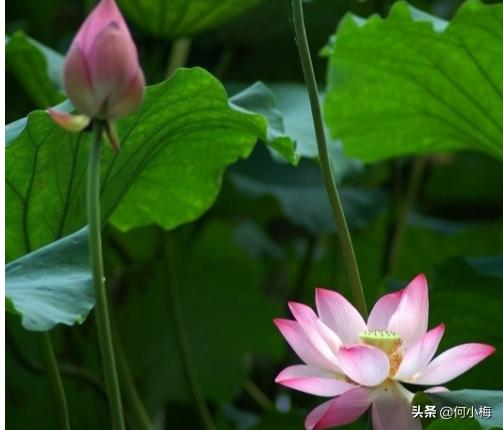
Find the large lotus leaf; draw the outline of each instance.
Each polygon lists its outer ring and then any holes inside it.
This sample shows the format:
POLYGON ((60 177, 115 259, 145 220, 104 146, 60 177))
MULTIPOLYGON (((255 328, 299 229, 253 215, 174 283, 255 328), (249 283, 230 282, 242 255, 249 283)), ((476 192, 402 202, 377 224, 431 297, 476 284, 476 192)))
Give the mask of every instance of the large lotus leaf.
POLYGON ((86 227, 77 232, 22 257, 6 265, 6 286, 5 293, 8 304, 7 311, 20 315, 22 324, 26 329, 36 331, 46 331, 58 324, 72 325, 83 322, 94 304, 90 266, 88 251, 88 232, 86 227))
MULTIPOLYGON (((451 409, 460 413, 467 411, 468 415, 478 421, 482 429, 499 429, 503 428, 503 391, 477 390, 465 389, 465 390, 436 393, 428 393, 427 395, 439 411, 443 408, 451 409)), ((459 426, 445 427, 447 429, 464 429, 464 427, 459 426)), ((440 429, 445 428, 432 425, 431 428, 440 429)), ((473 426, 467 429, 478 428, 473 426)))
POLYGON ((7 70, 12 73, 37 105, 40 107, 49 107, 61 102, 64 98, 61 92, 61 71, 63 62, 63 58, 60 54, 32 39, 28 37, 22 32, 17 32, 10 37, 6 37, 5 56, 7 70))
POLYGON ((503 46, 503 4, 485 5, 477 1, 465 2, 450 23, 428 15, 402 2, 395 4, 387 18, 383 19, 375 15, 366 20, 348 14, 342 21, 326 52, 330 59, 329 70, 329 84, 325 106, 325 117, 333 137, 341 139, 347 154, 369 161, 373 161, 401 155, 456 150, 472 150, 483 151, 501 159, 503 155, 503 46))
MULTIPOLYGON (((105 147, 102 168, 102 190, 103 216, 121 230, 156 223, 168 229, 197 218, 211 206, 219 191, 223 172, 228 165, 249 155, 257 139, 268 142, 266 117, 230 106, 224 88, 217 79, 201 68, 178 70, 168 81, 148 88, 144 103, 137 113, 119 121, 118 128, 123 147, 118 155, 105 147)), ((6 149, 7 258, 10 260, 40 247, 80 228, 85 222, 84 187, 90 137, 88 133, 72 134, 56 126, 45 112, 35 111, 29 115, 26 124, 15 124, 15 132, 7 133, 10 140, 6 149)), ((267 143, 293 158, 293 141, 281 137, 267 143)))
POLYGON ((261 2, 263 0, 176 0, 172 1, 160 0, 119 0, 119 4, 127 17, 148 33, 155 35, 173 38, 184 36, 190 36, 215 27, 237 16, 261 2))

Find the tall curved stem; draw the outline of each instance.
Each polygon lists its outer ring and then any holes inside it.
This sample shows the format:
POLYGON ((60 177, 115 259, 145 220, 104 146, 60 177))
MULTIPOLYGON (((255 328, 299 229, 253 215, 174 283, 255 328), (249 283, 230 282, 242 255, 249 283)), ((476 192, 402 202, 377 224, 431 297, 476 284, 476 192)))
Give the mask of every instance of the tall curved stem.
POLYGON ((311 109, 315 131, 321 169, 325 185, 333 212, 340 240, 354 300, 357 307, 363 316, 367 317, 367 308, 356 259, 348 226, 345 217, 330 161, 323 123, 316 80, 311 59, 303 15, 302 0, 292 0, 293 19, 298 50, 311 105, 311 109))
POLYGON ((70 422, 65 393, 61 377, 54 352, 49 332, 43 332, 38 335, 40 351, 43 364, 46 371, 54 406, 56 422, 59 430, 70 430, 70 422))
POLYGON ((87 199, 87 212, 89 228, 89 242, 94 291, 96 304, 95 308, 97 327, 107 394, 112 418, 112 429, 117 430, 125 430, 125 427, 117 368, 114 351, 108 304, 108 299, 105 284, 102 250, 101 229, 100 190, 100 173, 101 141, 104 125, 96 119, 93 124, 93 139, 88 166, 87 199))
POLYGON ((428 158, 423 156, 415 158, 412 166, 406 193, 404 199, 398 205, 397 214, 395 218, 395 224, 389 247, 389 252, 387 260, 387 275, 393 275, 397 267, 407 227, 410 214, 414 208, 424 176, 424 172, 428 162, 428 158))
POLYGON ((195 406, 201 422, 205 430, 215 430, 216 428, 205 401, 204 394, 201 387, 192 358, 188 337, 185 327, 180 302, 177 294, 176 287, 175 263, 174 256, 174 244, 170 233, 165 234, 164 255, 164 273, 169 311, 172 321, 175 338, 182 368, 195 406))

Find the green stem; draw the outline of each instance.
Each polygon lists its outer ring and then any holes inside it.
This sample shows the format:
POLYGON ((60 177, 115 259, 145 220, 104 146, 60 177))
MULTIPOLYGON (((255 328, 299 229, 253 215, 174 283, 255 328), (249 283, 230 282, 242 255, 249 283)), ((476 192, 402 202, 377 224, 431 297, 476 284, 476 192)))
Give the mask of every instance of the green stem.
POLYGON ((109 314, 107 293, 104 282, 104 272, 102 252, 100 200, 100 174, 101 140, 104 125, 96 119, 93 124, 94 135, 89 159, 87 191, 87 211, 89 227, 89 242, 91 262, 96 305, 95 304, 97 328, 108 400, 112 417, 112 429, 117 430, 125 430, 125 426, 121 400, 120 389, 114 352, 109 314))
POLYGON ((416 201, 422 181, 425 168, 427 164, 427 157, 418 157, 414 159, 405 196, 398 208, 396 218, 394 223, 395 227, 390 241, 387 268, 387 274, 392 275, 395 271, 400 254, 403 241, 407 227, 409 215, 416 201))
POLYGON ((136 428, 142 430, 153 430, 153 425, 146 411, 142 401, 138 393, 129 365, 117 327, 114 327, 114 343, 120 377, 122 382, 126 401, 130 408, 131 416, 136 424, 136 428))
POLYGON ((348 226, 345 217, 329 158, 318 93, 317 85, 310 54, 303 16, 302 0, 292 0, 293 19, 299 55, 309 96, 317 143, 320 162, 323 178, 335 219, 341 243, 344 258, 355 303, 361 314, 365 317, 367 316, 367 308, 356 259, 348 226))
POLYGON ((166 72, 166 77, 169 78, 179 67, 183 67, 185 65, 189 55, 191 46, 191 38, 179 38, 174 41, 172 45, 171 52, 166 72))
POLYGON ((58 429, 63 430, 70 430, 70 422, 65 393, 61 377, 52 345, 52 341, 48 332, 43 332, 38 335, 41 356, 47 375, 55 411, 55 413, 58 429))
POLYGON ((165 280, 169 310, 172 320, 176 342, 183 370, 194 402, 201 421, 206 430, 216 430, 210 413, 207 407, 191 356, 187 333, 186 334, 182 313, 176 291, 176 280, 174 270, 175 266, 174 261, 174 245, 170 234, 165 234, 165 247, 164 252, 166 261, 164 265, 165 275, 165 280))
POLYGON ((243 388, 258 405, 266 412, 270 412, 274 411, 275 407, 273 402, 268 397, 252 380, 246 379, 243 384, 243 388))

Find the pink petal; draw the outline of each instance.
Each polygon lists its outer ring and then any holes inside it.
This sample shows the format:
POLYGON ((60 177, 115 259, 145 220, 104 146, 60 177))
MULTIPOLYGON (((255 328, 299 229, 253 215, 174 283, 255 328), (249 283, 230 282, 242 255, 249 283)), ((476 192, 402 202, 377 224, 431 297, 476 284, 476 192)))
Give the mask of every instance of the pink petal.
POLYGON ((293 315, 315 348, 326 358, 333 363, 337 363, 337 359, 335 355, 336 354, 341 343, 337 336, 324 326, 310 307, 300 303, 289 302, 289 307, 293 315))
POLYGON ((390 369, 390 365, 388 357, 383 351, 376 347, 362 344, 349 347, 341 347, 339 351, 339 366, 347 376, 359 384, 370 387, 379 385, 388 377, 390 369))
POLYGON ((89 125, 91 120, 88 116, 82 115, 76 115, 64 112, 62 112, 52 109, 48 109, 47 111, 55 123, 61 127, 71 132, 78 132, 83 130, 89 125))
POLYGON ((369 316, 367 325, 369 330, 380 330, 384 331, 387 330, 390 318, 396 310, 400 302, 404 290, 402 290, 392 293, 387 294, 377 301, 372 310, 369 316))
POLYGON ((405 351, 419 338, 425 334, 427 329, 429 304, 428 303, 428 288, 426 279, 424 275, 420 274, 406 287, 402 294, 400 302, 396 310, 390 319, 388 326, 388 330, 399 334, 403 342, 402 346, 405 351))
POLYGON ((115 23, 111 23, 106 27, 96 36, 92 48, 86 57, 86 61, 90 75, 93 89, 95 94, 95 98, 99 101, 100 105, 112 98, 117 98, 127 90, 134 75, 135 71, 130 64, 137 64, 136 58, 132 55, 124 42, 122 35, 115 23))
POLYGON ((435 387, 434 387, 424 390, 425 393, 437 393, 446 392, 450 391, 445 387, 441 386, 437 386, 435 387))
POLYGON ((335 364, 328 360, 314 346, 303 330, 298 322, 285 319, 275 319, 274 322, 277 327, 295 352, 306 364, 325 369, 335 371, 339 370, 335 364))
POLYGON ((116 23, 122 32, 129 36, 130 42, 134 46, 128 30, 127 25, 118 8, 114 0, 101 0, 81 26, 75 38, 75 40, 81 47, 87 56, 92 49, 95 37, 101 32, 101 30, 112 22, 116 23))
POLYGON ((99 101, 95 99, 94 92, 92 88, 89 72, 82 52, 78 45, 73 43, 65 58, 63 69, 63 85, 68 96, 76 108, 81 112, 90 117, 94 117, 100 106, 99 101))
POLYGON ((414 343, 405 354, 398 370, 394 376, 394 379, 399 379, 405 382, 411 382, 407 379, 425 367, 431 360, 436 352, 445 330, 445 324, 441 324, 428 332, 414 343))
POLYGON ((340 294, 334 291, 318 288, 316 290, 316 305, 321 321, 337 334, 342 341, 344 345, 349 345, 361 342, 358 335, 367 329, 365 322, 359 313, 351 303, 340 294))
POLYGON ((422 385, 431 385, 442 384, 451 380, 468 370, 490 355, 495 352, 495 348, 489 345, 477 343, 468 343, 450 349, 441 354, 437 357, 427 366, 410 379, 411 383, 422 385))
POLYGON ((322 404, 313 410, 307 417, 305 421, 305 427, 307 430, 322 429, 339 426, 351 423, 360 417, 368 408, 372 401, 370 391, 362 387, 358 387, 348 391, 336 398, 322 404))
POLYGON ((303 365, 296 365, 285 368, 276 378, 275 382, 290 388, 294 389, 314 395, 331 397, 336 396, 356 387, 355 385, 338 379, 341 375, 311 366, 303 365))
POLYGON ((111 119, 125 116, 137 110, 143 99, 145 88, 145 82, 143 73, 139 68, 137 73, 134 77, 125 91, 119 95, 112 95, 107 104, 107 111, 106 116, 111 119))
POLYGON ((396 383, 387 384, 374 393, 374 402, 372 406, 372 421, 374 430, 422 430, 421 420, 417 418, 413 418, 411 403, 412 394, 396 383))

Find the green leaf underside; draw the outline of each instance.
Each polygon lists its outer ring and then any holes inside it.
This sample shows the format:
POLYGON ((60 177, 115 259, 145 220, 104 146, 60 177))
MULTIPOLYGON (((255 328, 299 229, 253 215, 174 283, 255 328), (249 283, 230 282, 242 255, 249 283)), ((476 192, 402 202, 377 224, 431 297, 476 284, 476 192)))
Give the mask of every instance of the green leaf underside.
MULTIPOLYGON (((491 410, 491 418, 485 418, 479 414, 475 413, 473 418, 477 420, 483 430, 503 428, 503 391, 475 390, 465 389, 458 391, 453 391, 441 393, 424 393, 429 397, 432 402, 438 409, 442 407, 455 407, 457 406, 474 407, 477 412, 479 407, 488 406, 491 410)), ((459 427, 451 427, 454 429, 459 427)))
POLYGON ((471 150, 484 151, 498 158, 503 158, 503 17, 503 4, 487 5, 474 0, 463 4, 449 24, 421 12, 402 2, 395 4, 388 17, 384 20, 376 16, 363 20, 348 14, 341 23, 329 49, 325 50, 330 57, 329 84, 325 105, 325 118, 333 136, 341 139, 347 153, 367 161, 373 161, 408 154, 458 150, 471 150))
POLYGON ((6 289, 7 311, 20 315, 22 324, 26 329, 36 331, 44 331, 49 330, 57 324, 71 325, 83 322, 94 304, 91 275, 88 254, 87 227, 73 234, 22 257, 6 265, 6 289))
POLYGON ((251 85, 241 88, 241 91, 231 97, 229 101, 232 107, 237 109, 262 115, 267 119, 267 140, 272 154, 278 158, 283 158, 295 165, 299 162, 300 158, 303 154, 297 150, 298 141, 296 135, 285 129, 285 122, 287 118, 284 112, 278 109, 275 95, 268 86, 259 81, 251 85), (293 150, 292 139, 295 139, 295 151, 293 150), (279 153, 282 157, 277 157, 279 153))
POLYGON ((61 93, 61 73, 63 58, 60 54, 28 37, 23 32, 17 32, 8 38, 5 49, 6 69, 12 73, 37 105, 43 107, 50 107, 62 101, 64 97, 61 93))
MULTIPOLYGON (((231 101, 235 102, 253 112, 261 113, 268 118, 270 140, 285 135, 289 136, 296 140, 296 161, 301 158, 318 158, 318 151, 308 95, 305 86, 297 83, 270 83, 266 86, 259 82, 243 90, 243 84, 228 84, 231 89, 241 89, 239 93, 232 97, 231 101)), ((336 179, 340 181, 362 169, 362 163, 358 160, 345 157, 339 142, 329 138, 328 145, 332 165, 336 179)))
MULTIPOLYGON (((102 168, 102 214, 121 230, 157 223, 167 230, 195 219, 211 206, 219 191, 223 172, 228 165, 249 155, 257 139, 268 142, 266 117, 230 107, 225 90, 218 80, 202 69, 179 69, 170 79, 161 84, 149 87, 142 108, 134 115, 125 118, 117 123, 123 147, 118 156, 105 147, 102 168)), ((25 128, 9 142, 6 152, 7 259, 11 260, 53 241, 82 227, 85 222, 84 185, 89 143, 89 135, 69 133, 55 125, 45 112, 36 111, 30 114, 25 128)), ((281 144, 269 142, 271 146, 289 147, 290 159, 294 158, 292 141, 281 136, 281 144)))
POLYGON ((166 2, 166 0, 119 0, 118 2, 127 17, 145 31, 154 35, 174 38, 193 35, 213 28, 237 16, 261 2, 263 0, 177 0, 166 2))

